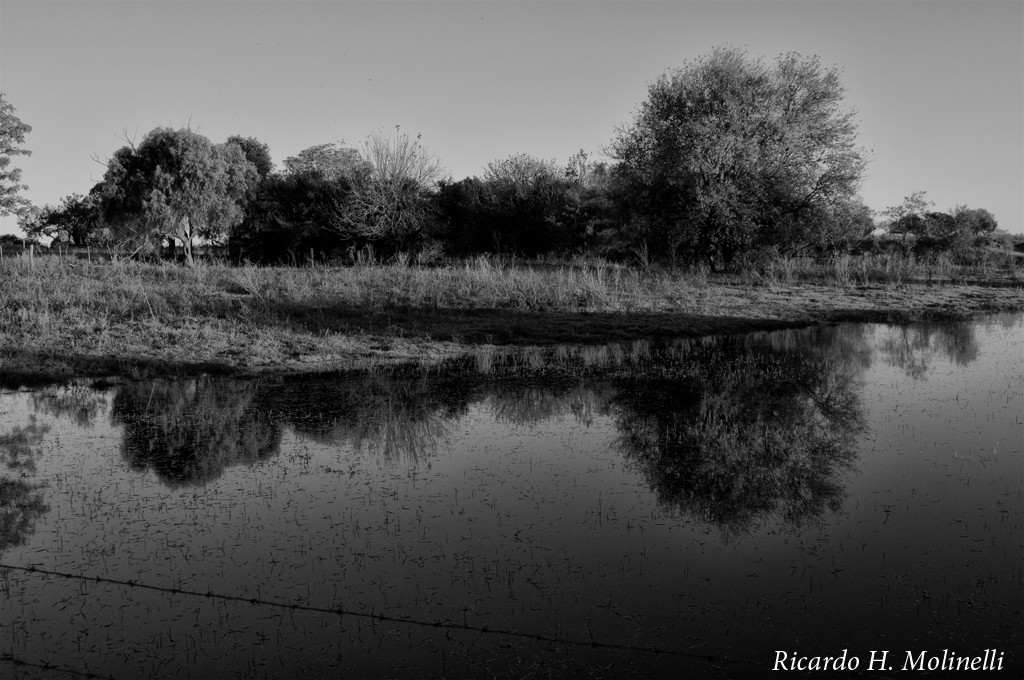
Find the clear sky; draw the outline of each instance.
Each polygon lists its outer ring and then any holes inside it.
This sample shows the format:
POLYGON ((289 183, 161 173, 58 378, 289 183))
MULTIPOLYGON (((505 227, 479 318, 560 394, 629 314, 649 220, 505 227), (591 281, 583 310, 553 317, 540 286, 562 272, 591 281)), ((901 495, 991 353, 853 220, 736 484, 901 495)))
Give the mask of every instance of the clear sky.
MULTIPOLYGON (((235 133, 268 143, 276 164, 309 146, 341 140, 355 147, 373 130, 396 126, 418 134, 457 179, 480 174, 487 161, 522 152, 563 163, 579 148, 598 156, 644 98, 649 81, 718 45, 738 46, 769 59, 788 51, 820 56, 824 65, 841 67, 849 106, 859 112, 861 143, 873 158, 860 192, 869 206, 880 211, 923 189, 939 211, 961 204, 989 209, 1006 230, 1024 234, 1024 4, 1021 0, 973 1, 695 2, 205 2, 0 1, 0 87, 22 120, 34 127, 25 145, 34 155, 16 158, 34 204, 56 203, 64 194, 86 193, 104 172, 98 162, 123 145, 123 134, 138 140, 156 126, 191 127, 218 143, 235 133)), ((14 220, 3 217, 0 232, 16 232, 14 220)))

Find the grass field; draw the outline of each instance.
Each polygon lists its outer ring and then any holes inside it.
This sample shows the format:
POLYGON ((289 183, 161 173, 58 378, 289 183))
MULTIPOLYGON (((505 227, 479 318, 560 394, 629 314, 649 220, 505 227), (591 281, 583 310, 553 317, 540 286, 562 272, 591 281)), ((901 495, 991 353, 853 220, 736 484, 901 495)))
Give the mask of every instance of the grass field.
POLYGON ((307 371, 365 366, 380 362, 439 359, 481 346, 539 346, 563 343, 589 344, 643 337, 687 336, 846 321, 894 321, 969 317, 988 312, 1024 309, 1024 275, 1014 262, 961 267, 948 262, 920 262, 898 255, 839 257, 824 261, 773 258, 739 274, 717 275, 702 269, 638 269, 596 261, 521 264, 486 257, 432 268, 381 263, 350 267, 265 267, 204 264, 195 267, 131 262, 98 263, 53 256, 6 258, 0 268, 0 381, 8 386, 82 377, 133 377, 213 372, 307 371))

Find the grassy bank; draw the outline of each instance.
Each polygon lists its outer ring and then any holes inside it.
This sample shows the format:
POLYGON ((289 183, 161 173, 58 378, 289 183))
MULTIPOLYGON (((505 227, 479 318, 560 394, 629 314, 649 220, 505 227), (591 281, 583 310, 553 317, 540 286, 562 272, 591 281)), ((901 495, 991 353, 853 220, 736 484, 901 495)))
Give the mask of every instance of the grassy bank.
POLYGON ((639 270, 599 262, 556 265, 514 266, 486 258, 442 267, 422 268, 395 264, 332 268, 260 268, 208 264, 190 268, 171 264, 105 263, 36 257, 5 260, 0 267, 0 375, 6 385, 84 377, 233 372, 321 370, 414 359, 433 359, 458 354, 471 345, 524 346, 563 343, 596 343, 640 337, 688 336, 841 321, 894 321, 967 317, 983 313, 1024 308, 1024 290, 1019 269, 935 271, 909 259, 838 259, 824 263, 775 261, 738 275, 713 275, 704 270, 639 270))

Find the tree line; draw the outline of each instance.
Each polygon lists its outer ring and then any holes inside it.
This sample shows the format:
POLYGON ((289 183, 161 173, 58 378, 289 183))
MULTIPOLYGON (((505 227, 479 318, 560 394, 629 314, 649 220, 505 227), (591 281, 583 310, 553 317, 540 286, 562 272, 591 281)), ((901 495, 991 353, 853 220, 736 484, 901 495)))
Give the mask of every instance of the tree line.
MULTIPOLYGON (((305 149, 275 169, 268 146, 253 137, 233 136, 218 145, 191 129, 159 128, 113 152, 102 180, 86 195, 69 195, 58 205, 34 209, 22 204, 0 207, 19 213, 26 234, 52 236, 79 245, 96 242, 128 255, 166 256, 167 250, 191 263, 196 242, 219 245, 239 261, 278 263, 316 258, 353 260, 362 256, 419 258, 497 253, 527 256, 581 253, 727 266, 746 253, 770 248, 782 253, 846 250, 876 229, 872 212, 856 194, 866 167, 866 154, 857 144, 856 113, 846 106, 838 69, 823 67, 817 58, 788 53, 769 63, 733 48, 719 48, 655 79, 631 122, 616 131, 606 151, 612 162, 596 162, 582 149, 564 165, 520 153, 487 163, 481 175, 454 181, 420 139, 400 130, 371 134, 359 149, 327 143, 305 149)), ((933 238, 940 246, 950 246, 996 229, 995 217, 983 210, 960 207, 949 213, 930 212, 921 191, 885 212, 891 231, 933 238)), ((15 153, 27 129, 3 103, 4 154, 15 153)), ((17 198, 19 176, 5 177, 0 199, 17 198)))

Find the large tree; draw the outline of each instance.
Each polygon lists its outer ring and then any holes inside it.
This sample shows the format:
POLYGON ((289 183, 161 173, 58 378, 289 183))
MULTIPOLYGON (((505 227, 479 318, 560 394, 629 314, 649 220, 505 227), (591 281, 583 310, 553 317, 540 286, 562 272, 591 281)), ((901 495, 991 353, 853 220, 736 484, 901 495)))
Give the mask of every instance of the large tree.
POLYGON ((214 145, 205 137, 189 129, 158 128, 148 133, 138 147, 130 145, 118 150, 107 164, 102 195, 104 218, 117 238, 135 243, 136 248, 169 237, 182 241, 186 262, 193 263, 192 242, 198 237, 216 241, 224 240, 231 228, 243 219, 242 203, 256 185, 258 177, 257 168, 246 159, 242 146, 234 143, 214 145))
POLYGON ((355 178, 353 193, 347 207, 348 227, 356 238, 382 247, 386 250, 403 251, 415 250, 421 245, 437 218, 434 194, 447 174, 437 157, 425 148, 419 136, 411 137, 397 129, 394 135, 386 135, 382 132, 371 134, 363 145, 362 157, 369 163, 368 171, 355 178))
POLYGON ((31 203, 24 197, 19 195, 20 191, 29 187, 21 183, 21 169, 10 166, 12 157, 18 155, 31 155, 30 151, 19 147, 24 144, 26 134, 33 128, 23 122, 15 115, 13 106, 5 100, 4 94, 0 91, 0 216, 9 215, 26 216, 31 208, 31 203))
POLYGON ((814 239, 815 216, 829 213, 834 205, 852 200, 866 163, 855 144, 856 128, 853 112, 843 107, 844 91, 837 70, 823 68, 817 59, 788 53, 769 65, 737 49, 720 48, 653 81, 632 125, 620 130, 610 149, 620 163, 617 169, 627 186, 628 208, 640 243, 673 259, 681 254, 727 262, 747 248, 770 245, 787 246, 814 239))

